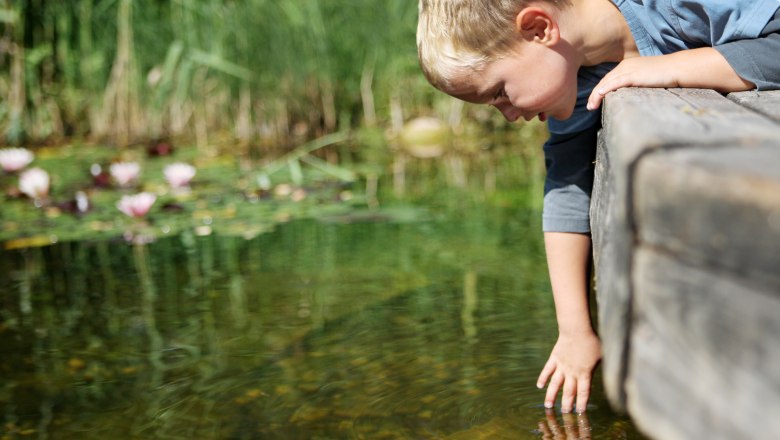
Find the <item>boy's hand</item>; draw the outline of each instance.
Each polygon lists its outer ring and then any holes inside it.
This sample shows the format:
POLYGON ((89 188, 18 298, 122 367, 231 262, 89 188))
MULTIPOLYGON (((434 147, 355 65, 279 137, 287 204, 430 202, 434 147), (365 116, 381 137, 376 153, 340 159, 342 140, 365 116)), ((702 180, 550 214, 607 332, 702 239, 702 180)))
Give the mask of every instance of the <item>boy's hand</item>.
POLYGON ((636 57, 623 60, 614 69, 604 76, 594 88, 588 100, 587 109, 592 110, 599 108, 605 95, 610 92, 625 87, 644 87, 671 88, 680 86, 675 67, 674 59, 668 55, 661 56, 636 57))
POLYGON ((537 381, 537 387, 542 388, 549 382, 544 404, 546 408, 552 408, 556 399, 558 392, 562 387, 561 407, 564 414, 572 411, 576 395, 576 409, 580 414, 586 410, 590 394, 592 373, 601 358, 601 345, 597 336, 592 332, 575 334, 560 334, 551 354, 537 381))
POLYGON ((599 108, 604 97, 609 92, 625 87, 651 87, 664 88, 681 87, 714 89, 720 92, 729 92, 749 90, 756 88, 754 84, 739 77, 723 56, 713 47, 702 47, 659 56, 636 57, 624 59, 596 85, 588 100, 587 109, 592 110, 599 108))

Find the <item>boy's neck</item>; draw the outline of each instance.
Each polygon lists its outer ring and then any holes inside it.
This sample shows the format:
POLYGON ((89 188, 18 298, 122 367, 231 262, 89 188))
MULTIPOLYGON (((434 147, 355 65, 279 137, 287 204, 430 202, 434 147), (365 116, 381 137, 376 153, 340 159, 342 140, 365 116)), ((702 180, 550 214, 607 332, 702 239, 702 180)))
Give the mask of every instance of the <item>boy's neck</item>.
POLYGON ((634 57, 639 55, 634 39, 624 18, 617 7, 609 0, 575 0, 573 6, 566 9, 561 19, 564 23, 565 28, 572 30, 566 36, 582 56, 581 65, 586 66, 595 65, 606 62, 619 62, 626 58, 634 57))

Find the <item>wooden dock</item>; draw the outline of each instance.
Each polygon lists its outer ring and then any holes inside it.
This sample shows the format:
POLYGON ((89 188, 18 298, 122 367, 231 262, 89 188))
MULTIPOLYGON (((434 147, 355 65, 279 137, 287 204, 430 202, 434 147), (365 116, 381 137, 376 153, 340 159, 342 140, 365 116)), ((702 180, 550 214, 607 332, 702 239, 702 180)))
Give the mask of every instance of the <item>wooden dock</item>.
POLYGON ((780 438, 780 224, 780 91, 734 93, 725 97, 713 91, 690 89, 623 89, 607 96, 603 116, 604 129, 600 132, 595 184, 591 209, 600 333, 604 350, 603 371, 606 391, 614 407, 628 412, 642 431, 651 437, 664 440, 713 438, 724 439, 780 438))

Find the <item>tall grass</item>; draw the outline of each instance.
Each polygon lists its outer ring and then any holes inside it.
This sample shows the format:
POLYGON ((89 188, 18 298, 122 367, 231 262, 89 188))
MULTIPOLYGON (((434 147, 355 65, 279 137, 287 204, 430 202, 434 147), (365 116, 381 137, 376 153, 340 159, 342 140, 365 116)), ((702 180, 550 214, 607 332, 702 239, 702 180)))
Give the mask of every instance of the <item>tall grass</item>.
POLYGON ((0 129, 9 143, 69 136, 92 136, 124 144, 154 137, 188 135, 205 144, 225 135, 245 141, 319 135, 359 124, 389 124, 392 118, 414 115, 431 108, 435 94, 418 72, 414 37, 417 3, 413 0, 63 0, 0 0, 0 97, 0 129))

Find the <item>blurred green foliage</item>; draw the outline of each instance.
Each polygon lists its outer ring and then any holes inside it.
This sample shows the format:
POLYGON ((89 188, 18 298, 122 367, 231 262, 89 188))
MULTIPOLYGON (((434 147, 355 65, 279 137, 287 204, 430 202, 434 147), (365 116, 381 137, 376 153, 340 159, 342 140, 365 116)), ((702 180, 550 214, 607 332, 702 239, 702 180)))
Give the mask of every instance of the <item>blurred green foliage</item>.
POLYGON ((202 226, 225 229, 224 224, 205 225, 202 219, 230 218, 236 229, 251 236, 289 218, 320 217, 356 209, 376 209, 383 186, 392 186, 396 196, 415 192, 412 175, 440 169, 449 186, 464 187, 473 179, 469 173, 482 172, 480 191, 492 192, 500 178, 494 162, 509 156, 514 167, 507 174, 519 173, 541 183, 538 148, 545 128, 540 124, 507 124, 498 112, 484 106, 471 106, 442 94, 428 84, 418 69, 415 39, 417 1, 407 0, 7 0, 0 0, 0 97, 0 143, 24 145, 36 151, 36 164, 52 175, 51 201, 41 210, 18 195, 16 176, 0 173, 2 241, 36 238, 13 246, 24 247, 93 237, 114 237, 126 230, 157 236, 202 226), (128 160, 142 162, 147 178, 139 189, 156 193, 159 198, 148 225, 138 226, 114 209, 120 193, 91 185, 89 166, 128 160), (196 164, 198 172, 192 194, 183 198, 167 193, 160 172, 167 160, 145 157, 142 144, 153 147, 158 141, 177 145, 174 159, 196 164), (416 155, 408 121, 421 116, 433 116, 444 135, 434 165, 416 155), (303 202, 274 199, 267 203, 257 181, 267 173, 274 187, 280 184, 306 189, 308 195, 303 202), (95 208, 83 215, 71 215, 66 206, 80 190, 87 195, 95 208), (349 201, 338 198, 341 190, 350 190, 349 201))
POLYGON ((111 139, 122 144, 145 138, 179 135, 199 136, 228 133, 239 139, 283 139, 293 135, 315 136, 351 126, 390 122, 392 110, 408 118, 435 108, 434 99, 446 99, 428 85, 417 68, 415 34, 417 2, 408 0, 143 0, 1 0, 0 11, 0 95, 9 97, 0 103, 0 128, 9 143, 73 136, 91 136, 111 139))

